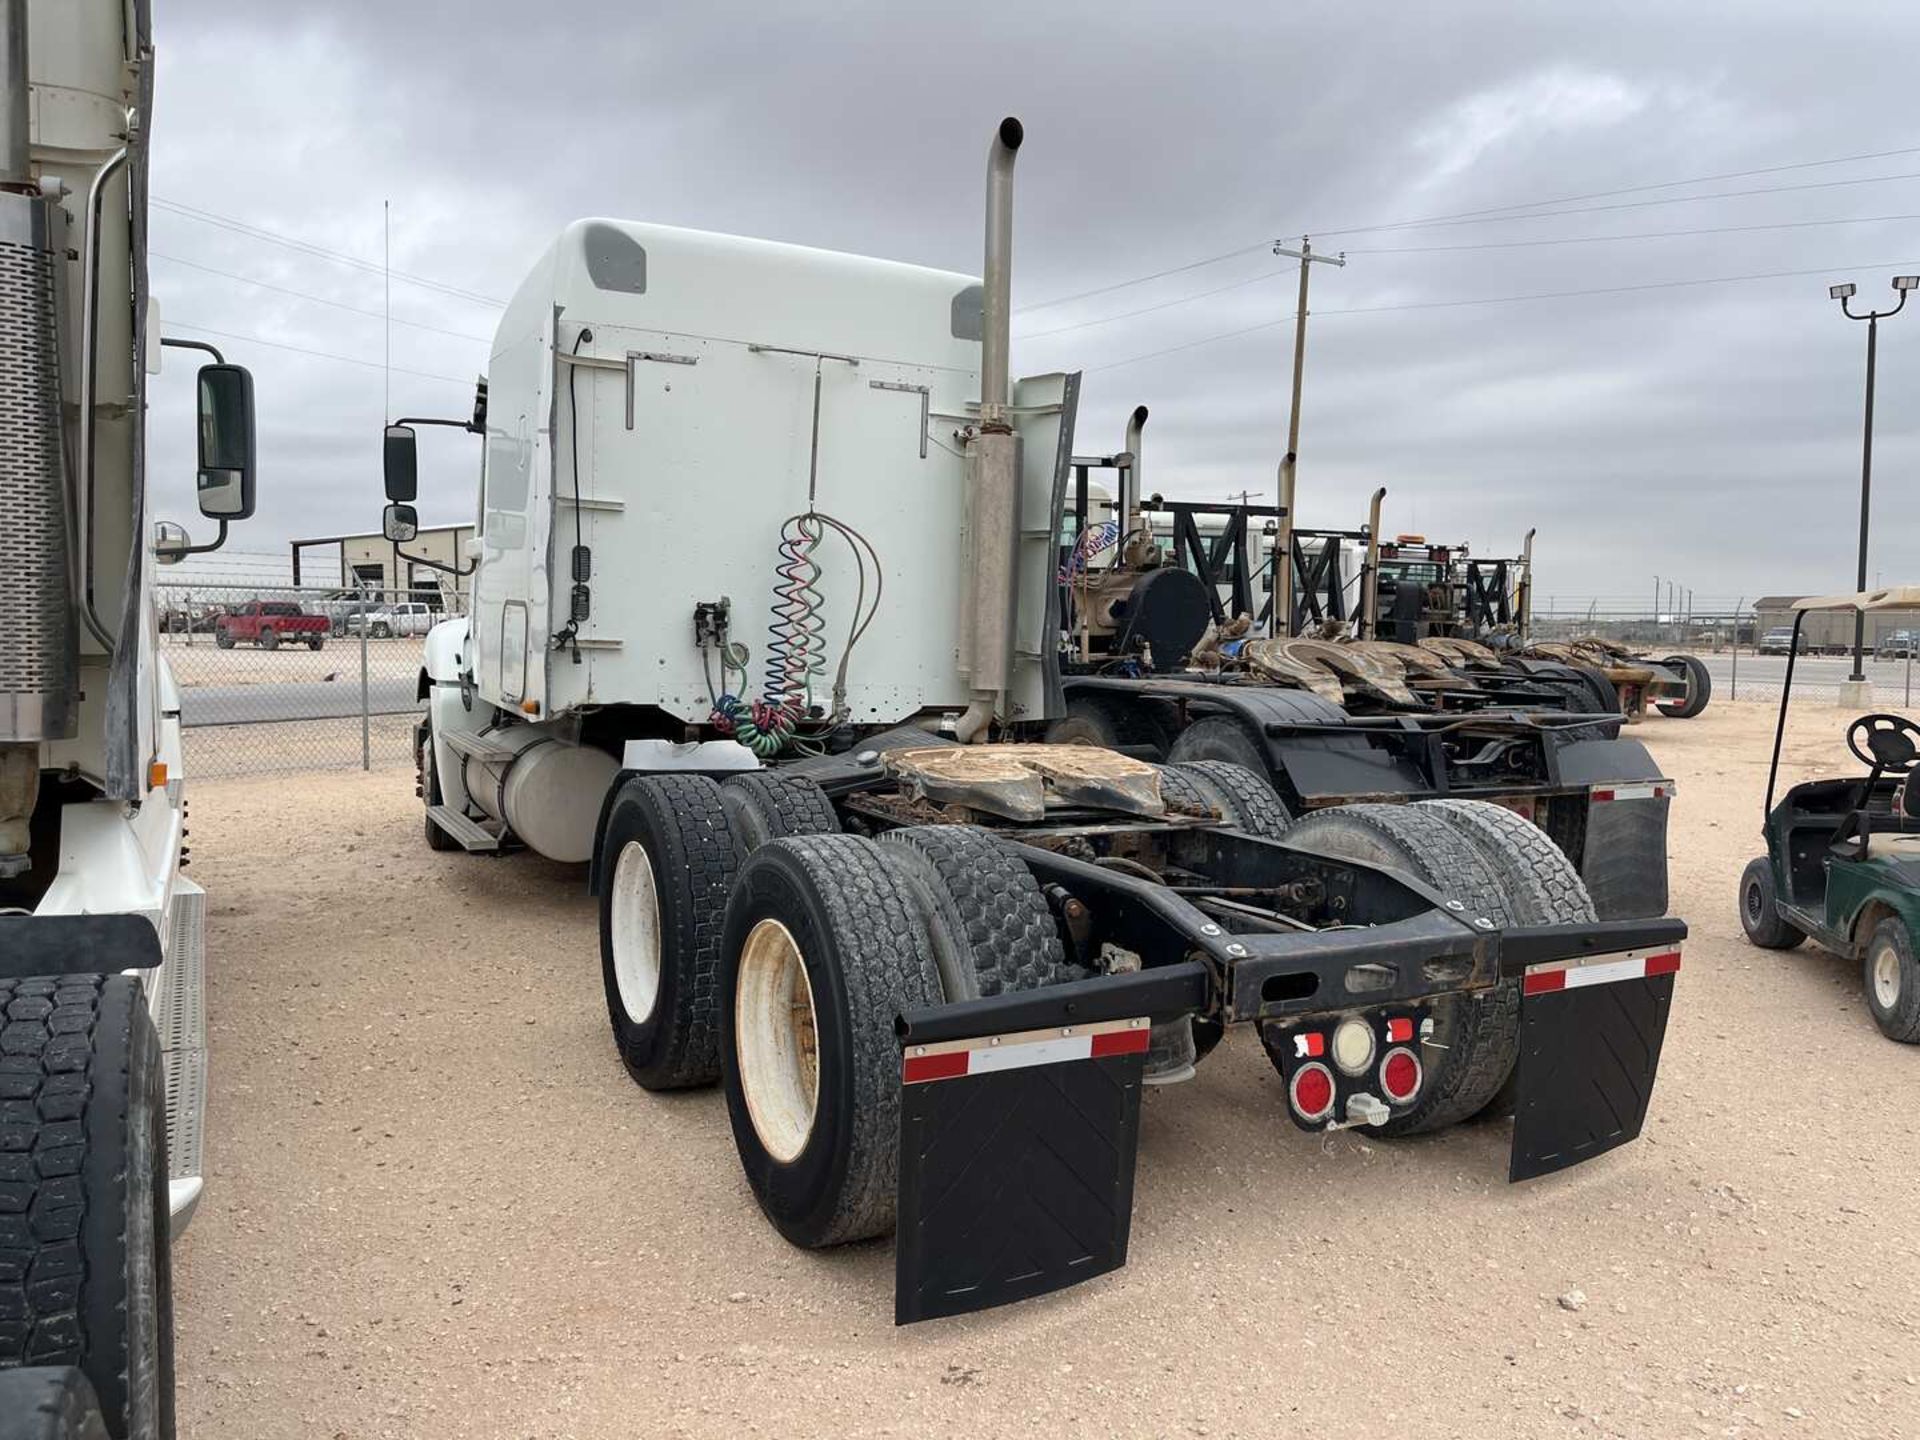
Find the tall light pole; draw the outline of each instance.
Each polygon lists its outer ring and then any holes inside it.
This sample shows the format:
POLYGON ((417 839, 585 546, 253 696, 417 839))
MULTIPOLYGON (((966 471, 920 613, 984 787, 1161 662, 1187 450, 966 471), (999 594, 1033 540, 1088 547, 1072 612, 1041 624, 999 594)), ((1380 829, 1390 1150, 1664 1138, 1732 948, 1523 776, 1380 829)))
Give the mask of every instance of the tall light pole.
MULTIPOLYGON (((1839 301, 1847 318, 1868 321, 1868 326, 1857 581, 1857 590, 1864 592, 1867 587, 1873 421, 1878 320, 1897 314, 1904 307, 1909 293, 1920 285, 1920 276, 1897 276, 1891 282, 1898 295, 1898 302, 1891 310, 1854 314, 1849 303, 1857 288, 1851 283, 1830 286, 1829 297, 1839 301)), ((1865 682, 1863 663, 1865 612, 1856 611, 1852 682, 1865 682)))
POLYGON ((1275 536, 1273 597, 1270 615, 1270 633, 1276 636, 1292 631, 1292 544, 1297 456, 1302 392, 1310 268, 1312 263, 1327 263, 1342 267, 1346 264, 1344 252, 1337 256, 1313 254, 1309 237, 1303 236, 1298 250, 1275 241, 1272 253, 1299 259, 1300 267, 1291 403, 1287 448, 1280 465, 1278 505, 1281 511, 1275 536))

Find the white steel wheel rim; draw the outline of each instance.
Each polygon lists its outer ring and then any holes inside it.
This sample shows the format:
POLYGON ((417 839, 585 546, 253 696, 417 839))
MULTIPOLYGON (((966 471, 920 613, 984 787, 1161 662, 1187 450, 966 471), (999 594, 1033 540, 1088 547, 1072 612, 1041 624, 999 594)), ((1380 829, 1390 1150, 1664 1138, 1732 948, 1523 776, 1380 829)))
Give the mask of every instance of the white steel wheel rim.
POLYGON ((763 919, 752 928, 742 949, 735 995, 735 1055, 742 1092, 753 1128, 763 1147, 777 1163, 790 1163, 800 1155, 812 1134, 818 1105, 819 1073, 819 1035, 811 988, 802 955, 790 931, 777 920, 763 919))
POLYGON ((661 946, 659 904, 653 869, 644 845, 636 840, 625 843, 617 859, 612 883, 610 922, 614 976, 619 999, 631 1022, 638 1024, 650 1019, 657 1002, 661 971, 661 946))
POLYGON ((1884 943, 1874 949, 1872 983, 1876 1001, 1883 1011, 1892 1011, 1899 1002, 1901 986, 1900 957, 1892 943, 1884 943))

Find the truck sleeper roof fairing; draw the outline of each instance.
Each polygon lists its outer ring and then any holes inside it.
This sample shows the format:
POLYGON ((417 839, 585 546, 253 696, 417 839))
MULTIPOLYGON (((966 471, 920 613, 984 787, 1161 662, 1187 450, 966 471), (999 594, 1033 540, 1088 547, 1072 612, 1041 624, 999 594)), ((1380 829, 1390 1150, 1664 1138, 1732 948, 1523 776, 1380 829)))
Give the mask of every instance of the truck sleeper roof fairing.
POLYGON ((538 331, 554 306, 568 323, 631 326, 700 338, 945 368, 970 378, 977 376, 982 325, 980 282, 969 275, 790 244, 626 220, 586 218, 568 224, 512 296, 496 335, 495 351, 538 331))

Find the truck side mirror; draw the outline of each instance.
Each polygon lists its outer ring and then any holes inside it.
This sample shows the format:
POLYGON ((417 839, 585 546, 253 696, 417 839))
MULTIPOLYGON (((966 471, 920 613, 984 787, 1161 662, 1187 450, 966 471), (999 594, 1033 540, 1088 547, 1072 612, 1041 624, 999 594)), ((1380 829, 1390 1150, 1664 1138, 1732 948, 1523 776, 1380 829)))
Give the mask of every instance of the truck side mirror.
POLYGON ((384 479, 386 496, 390 502, 412 502, 417 496, 416 432, 411 426, 393 425, 386 428, 384 434, 384 479))
POLYGON ((388 541, 398 544, 411 542, 416 538, 418 531, 417 509, 412 505, 403 503, 390 503, 383 512, 383 535, 388 541))
POLYGON ((164 565, 179 564, 191 550, 190 537, 184 527, 174 522, 162 521, 155 524, 153 544, 157 563, 164 565))
POLYGON ((243 367, 225 364, 204 365, 198 372, 198 449, 197 500, 202 515, 222 521, 245 520, 254 514, 256 458, 253 385, 250 373, 243 367))

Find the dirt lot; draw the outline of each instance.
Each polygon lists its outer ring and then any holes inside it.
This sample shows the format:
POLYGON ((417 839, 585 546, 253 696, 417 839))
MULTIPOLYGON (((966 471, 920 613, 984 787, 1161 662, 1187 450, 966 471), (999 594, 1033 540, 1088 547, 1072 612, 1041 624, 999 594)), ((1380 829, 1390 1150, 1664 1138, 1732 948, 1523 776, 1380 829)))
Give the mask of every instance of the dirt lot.
MULTIPOLYGON (((1771 710, 1744 704, 1636 728, 1681 785, 1672 846, 1675 910, 1694 926, 1646 1138, 1565 1175, 1508 1188, 1505 1124, 1480 1125, 1415 1143, 1302 1135, 1283 1117, 1281 1088, 1252 1035, 1236 1035, 1195 1082, 1146 1096, 1131 1266, 1117 1275, 1025 1306, 897 1331, 890 1325, 891 1245, 817 1255, 793 1251, 762 1221, 740 1176, 718 1093, 649 1097, 625 1079, 605 1030, 593 910, 579 872, 521 856, 502 862, 427 851, 409 773, 203 783, 194 790, 195 875, 213 892, 211 1168, 206 1203, 176 1254, 182 1433, 198 1437, 621 1437, 686 1434, 1523 1436, 1920 1435, 1920 1056, 1881 1039, 1864 1012, 1856 972, 1820 952, 1762 953, 1743 944, 1732 905, 1737 871, 1755 850, 1771 710)), ((1796 713, 1789 753, 1798 770, 1845 766, 1837 712, 1812 706, 1796 713)))

